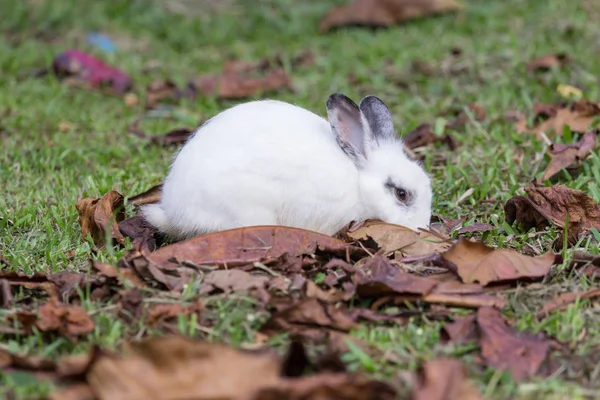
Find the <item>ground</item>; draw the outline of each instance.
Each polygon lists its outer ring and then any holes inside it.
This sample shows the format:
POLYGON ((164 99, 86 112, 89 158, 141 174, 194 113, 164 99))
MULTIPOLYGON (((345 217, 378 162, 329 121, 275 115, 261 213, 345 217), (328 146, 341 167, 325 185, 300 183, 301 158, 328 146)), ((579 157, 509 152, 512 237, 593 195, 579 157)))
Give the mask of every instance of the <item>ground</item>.
MULTIPOLYGON (((473 119, 454 133, 458 146, 453 152, 442 145, 427 148, 425 164, 433 179, 434 214, 491 224, 500 228, 479 238, 493 246, 544 253, 557 235, 552 228, 540 233, 520 231, 504 222, 503 203, 540 175, 545 165, 545 144, 532 136, 516 134, 513 124, 502 119, 507 110, 520 110, 529 115, 534 104, 562 101, 556 87, 563 83, 578 87, 589 100, 598 99, 600 68, 600 27, 593 22, 600 17, 600 6, 593 1, 466 0, 464 12, 419 20, 384 29, 344 29, 321 35, 318 28, 320 17, 341 0, 313 2, 290 0, 234 1, 216 9, 207 2, 135 1, 87 2, 30 0, 4 3, 0 31, 0 183, 0 252, 13 268, 24 272, 78 270, 87 267, 90 257, 114 264, 124 251, 113 247, 92 255, 90 242, 82 239, 75 204, 80 197, 98 197, 112 189, 128 195, 140 192, 163 180, 176 147, 147 146, 142 140, 126 131, 143 109, 126 105, 122 97, 68 86, 49 76, 32 78, 31 71, 50 65, 54 56, 69 47, 79 47, 91 51, 130 74, 140 89, 156 78, 168 77, 179 83, 203 73, 219 72, 225 58, 253 61, 279 53, 288 58, 310 49, 317 57, 313 66, 293 70, 293 90, 268 94, 324 115, 327 95, 341 91, 356 100, 369 93, 381 97, 391 109, 398 133, 402 136, 424 122, 432 123, 440 134, 444 128, 443 112, 452 107, 462 109, 475 102, 485 109, 488 117, 479 123, 473 119), (567 53, 573 64, 539 75, 525 69, 528 61, 549 53, 567 53), (428 76, 409 69, 415 59, 438 66, 456 50, 460 50, 461 65, 446 73, 428 76), (119 50, 107 55, 85 44, 86 33, 100 30, 112 36, 119 50), (144 73, 144 67, 155 60, 161 67, 144 73), (447 157, 447 163, 434 163, 439 156, 447 157), (390 79, 390 69, 400 78, 390 79)), ((569 273, 562 274, 560 265, 551 283, 524 290, 517 288, 509 296, 510 306, 505 315, 516 319, 518 329, 547 333, 565 342, 582 354, 600 342, 599 311, 583 301, 540 321, 532 317, 539 305, 561 291, 587 290, 588 284, 569 273)), ((439 322, 417 320, 405 327, 367 326, 353 333, 391 354, 391 363, 350 353, 345 356, 351 367, 379 377, 390 377, 399 369, 416 367, 420 360, 443 354, 461 356, 468 349, 439 344, 439 322)), ((84 303, 94 313, 95 331, 75 344, 59 337, 47 342, 36 336, 2 338, 2 348, 54 357, 85 350, 92 344, 116 347, 128 328, 96 304, 84 303)), ((578 398, 600 394, 598 385, 581 389, 564 375, 517 384, 506 375, 490 369, 475 379, 485 396, 503 398, 578 398)), ((220 319, 208 335, 182 323, 181 329, 192 335, 201 335, 238 345, 250 340, 261 316, 249 320, 244 298, 218 301, 220 319)), ((236 102, 204 97, 179 102, 179 115, 143 122, 146 130, 159 133, 207 118, 236 102)), ((556 180, 572 188, 583 189, 599 202, 600 156, 593 154, 575 180, 563 171, 556 180)), ((45 393, 50 387, 23 384, 14 393, 24 398, 45 393)), ((597 242, 590 239, 578 245, 583 251, 598 254, 597 242)), ((20 383, 6 378, 12 388, 20 383)))

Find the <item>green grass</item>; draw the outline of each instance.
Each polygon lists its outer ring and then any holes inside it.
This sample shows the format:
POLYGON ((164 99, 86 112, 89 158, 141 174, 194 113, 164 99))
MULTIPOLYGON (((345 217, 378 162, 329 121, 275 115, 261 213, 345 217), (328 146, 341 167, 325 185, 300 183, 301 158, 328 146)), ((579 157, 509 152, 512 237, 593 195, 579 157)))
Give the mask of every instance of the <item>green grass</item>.
MULTIPOLYGON (((294 0, 237 1, 217 12, 202 8, 187 16, 169 11, 165 2, 148 0, 99 2, 0 0, 3 17, 0 21, 0 252, 13 268, 26 272, 76 270, 87 267, 92 246, 80 237, 75 201, 82 197, 97 197, 112 189, 125 194, 139 193, 163 179, 176 148, 147 147, 141 139, 127 133, 127 128, 144 110, 125 106, 123 99, 87 90, 68 87, 51 77, 27 78, 29 71, 49 65, 56 54, 72 46, 91 51, 132 75, 138 94, 153 79, 168 77, 181 84, 197 74, 218 72, 227 57, 251 61, 280 53, 288 59, 308 49, 317 55, 315 66, 293 70, 293 89, 268 96, 292 102, 325 115, 324 101, 331 92, 343 92, 356 100, 369 93, 381 97, 392 110, 398 132, 403 135, 424 121, 437 125, 437 133, 444 133, 442 113, 450 107, 464 108, 475 101, 487 110, 488 119, 470 123, 454 134, 460 146, 452 153, 443 146, 427 149, 426 165, 434 181, 435 214, 490 223, 500 228, 481 237, 491 245, 541 253, 548 250, 557 233, 552 228, 542 233, 522 232, 504 223, 503 203, 543 172, 545 145, 531 136, 516 134, 511 124, 502 120, 503 113, 514 108, 530 114, 534 103, 561 101, 555 87, 560 83, 578 86, 589 100, 598 100, 600 87, 599 27, 600 5, 593 1, 464 0, 465 12, 411 22, 387 30, 345 29, 324 35, 318 33, 318 22, 325 11, 342 0, 314 2, 294 0), (415 59, 438 65, 448 58, 453 48, 461 48, 460 60, 467 70, 456 74, 425 76, 409 69, 415 59), (527 73, 525 63, 538 56, 565 51, 574 60, 571 66, 543 74, 527 73), (86 45, 85 33, 100 29, 114 38, 120 50, 108 56, 86 45), (387 62, 405 79, 405 87, 397 87, 385 74, 387 62), (143 66, 154 59, 160 62, 160 70, 143 73, 143 66), (435 166, 434 156, 442 154, 449 162, 435 166), (354 74, 358 83, 349 83, 348 74, 354 74), (59 129, 66 122, 71 128, 59 129)), ((532 316, 540 305, 559 291, 585 290, 591 284, 561 270, 539 289, 520 288, 509 293, 510 306, 507 314, 517 319, 519 330, 544 331, 571 345, 581 355, 600 343, 599 312, 584 302, 537 322, 532 316)), ((438 344, 440 324, 417 320, 405 327, 365 326, 354 333, 391 356, 387 362, 352 352, 346 356, 350 366, 378 376, 391 376, 401 368, 416 368, 419 361, 435 355, 457 355, 468 361, 467 350, 438 344)), ((86 350, 91 344, 115 347, 123 337, 144 327, 126 326, 102 308, 95 312, 96 331, 76 345, 58 337, 43 341, 39 335, 3 340, 7 348, 52 356, 86 350)), ((492 370, 474 372, 482 392, 500 398, 579 398, 590 391, 568 382, 572 377, 565 376, 519 384, 492 370)), ((252 314, 251 299, 215 300, 212 332, 196 332, 193 321, 181 321, 182 331, 240 345, 253 340, 252 333, 264 316, 252 314)), ((235 103, 206 98, 176 104, 187 117, 157 118, 143 122, 148 131, 160 133, 210 116, 235 103)), ((600 201, 600 157, 594 153, 575 180, 563 172, 553 181, 584 190, 600 201)), ((21 398, 47 392, 21 376, 5 378, 21 398)), ((103 261, 116 262, 123 250, 107 249, 94 256, 103 261)), ((597 239, 580 242, 581 249, 598 254, 597 239)), ((83 301, 86 308, 93 310, 103 305, 83 301)))

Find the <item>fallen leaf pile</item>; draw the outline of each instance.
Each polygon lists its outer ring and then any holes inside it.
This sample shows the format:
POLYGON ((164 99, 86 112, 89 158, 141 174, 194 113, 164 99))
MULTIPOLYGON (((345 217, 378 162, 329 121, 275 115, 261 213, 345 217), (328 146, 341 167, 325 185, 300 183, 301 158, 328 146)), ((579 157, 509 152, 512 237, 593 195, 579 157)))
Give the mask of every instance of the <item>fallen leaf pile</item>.
MULTIPOLYGON (((13 269, 0 255, 0 333, 8 337, 36 336, 42 341, 58 338, 72 344, 104 333, 103 318, 114 318, 124 329, 113 350, 97 345, 79 355, 52 359, 0 349, 0 367, 5 374, 28 372, 37 380, 50 380, 56 387, 51 399, 136 399, 159 398, 235 399, 391 399, 409 393, 412 399, 482 399, 482 395, 470 380, 465 365, 452 358, 418 359, 416 372, 403 371, 385 352, 352 334, 363 326, 389 325, 402 328, 417 319, 440 321, 443 344, 469 344, 470 370, 481 374, 489 368, 507 372, 517 381, 564 374, 559 357, 581 361, 573 347, 547 335, 518 330, 518 318, 507 319, 502 312, 514 305, 508 294, 551 282, 561 264, 595 285, 600 279, 600 257, 576 252, 568 264, 560 251, 565 244, 573 245, 600 228, 600 204, 584 192, 561 185, 543 187, 550 180, 560 180, 562 170, 575 174, 596 150, 600 104, 584 99, 554 104, 535 104, 531 121, 521 112, 506 113, 518 134, 547 141, 548 162, 541 176, 523 189, 526 196, 513 196, 504 205, 505 223, 527 230, 543 231, 550 226, 561 229, 551 249, 517 250, 488 245, 489 232, 503 228, 468 219, 436 217, 429 228, 417 230, 373 220, 351 225, 333 237, 301 229, 279 226, 248 227, 218 232, 163 246, 163 237, 138 214, 140 206, 160 201, 162 183, 129 198, 114 190, 97 198, 85 197, 75 203, 82 240, 94 242, 88 269, 28 275, 13 269), (218 301, 242 302, 248 309, 243 325, 246 341, 236 346, 227 345, 231 332, 219 333, 214 328, 226 317, 218 301), (384 382, 349 370, 341 356, 347 352, 397 367, 393 377, 384 382), (100 262, 99 250, 116 246, 121 252, 119 262, 100 262), (283 337, 289 344, 282 355, 270 346, 283 337), (134 205, 134 214, 127 218, 126 205, 134 205)), ((226 101, 251 98, 274 90, 292 89, 291 71, 315 64, 315 54, 307 51, 289 59, 279 55, 252 63, 227 59, 219 73, 195 77, 181 87, 169 79, 158 79, 148 85, 143 96, 130 93, 125 102, 134 108, 142 97, 148 114, 170 107, 164 103, 207 96, 226 101)), ((410 19, 461 10, 454 0, 354 0, 331 9, 319 23, 322 33, 346 26, 388 27, 410 19)), ((466 127, 487 121, 487 111, 479 104, 474 103, 445 111, 435 125, 425 122, 404 136, 404 145, 411 156, 423 158, 425 147, 440 143, 454 152, 466 127)), ((71 49, 54 58, 54 75, 77 85, 94 88, 109 87, 112 93, 121 96, 135 88, 130 76, 83 52, 71 49)), ((560 292, 531 311, 532 318, 542 320, 576 303, 600 299, 600 288, 594 287, 560 292)), ((188 140, 196 126, 173 129, 161 135, 150 134, 140 126, 142 116, 129 126, 129 132, 153 145, 179 145, 188 140)), ((437 67, 418 61, 410 66, 424 75, 455 75, 468 69, 458 48, 437 67)), ((571 59, 564 54, 552 54, 531 61, 526 69, 536 73, 569 65, 571 59)), ((593 362, 580 362, 577 373, 582 381, 591 381, 597 373, 593 362)), ((390 62, 384 75, 399 87, 390 62)), ((68 132, 73 126, 65 122, 60 129, 68 132)), ((435 165, 449 160, 444 157, 433 160, 435 165)))

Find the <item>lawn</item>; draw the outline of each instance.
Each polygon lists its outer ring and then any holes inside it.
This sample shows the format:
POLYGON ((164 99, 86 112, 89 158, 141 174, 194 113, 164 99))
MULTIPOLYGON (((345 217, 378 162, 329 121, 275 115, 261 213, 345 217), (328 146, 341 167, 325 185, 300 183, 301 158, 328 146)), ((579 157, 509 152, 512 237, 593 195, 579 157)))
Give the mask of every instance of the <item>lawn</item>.
MULTIPOLYGON (((325 101, 331 93, 342 92, 356 101, 371 93, 381 98, 390 107, 398 134, 403 136, 423 123, 430 123, 437 135, 452 134, 457 144, 453 151, 441 142, 418 149, 433 180, 434 215, 462 219, 465 226, 475 222, 491 224, 496 230, 468 235, 491 246, 539 255, 549 251, 560 229, 526 230, 505 223, 504 203, 541 175, 547 164, 546 143, 532 134, 517 134, 514 123, 503 118, 507 111, 520 110, 532 121, 534 104, 566 101, 556 88, 563 83, 581 89, 583 97, 596 102, 600 96, 600 26, 600 3, 593 1, 464 0, 462 12, 419 19, 383 29, 347 28, 321 34, 318 22, 339 0, 313 2, 293 0, 227 1, 220 2, 149 0, 99 2, 30 0, 18 2, 1 0, 0 43, 0 252, 3 269, 26 273, 76 271, 88 268, 91 259, 115 265, 127 250, 113 245, 96 251, 90 238, 82 239, 75 202, 84 197, 99 197, 112 190, 131 196, 161 182, 178 147, 153 145, 127 130, 144 113, 143 96, 146 85, 166 77, 179 85, 198 75, 220 72, 226 59, 254 62, 280 54, 292 81, 292 88, 257 95, 291 102, 325 116, 325 101), (97 90, 70 86, 51 75, 34 77, 34 71, 51 65, 54 56, 71 47, 85 50, 126 72, 133 80, 138 103, 97 90), (538 56, 566 53, 570 62, 546 72, 529 71, 527 64, 538 56), (86 34, 101 30, 113 40, 118 50, 108 54, 86 42, 86 34), (290 59, 309 50, 316 56, 313 65, 290 67, 290 59), (448 111, 467 113, 466 123, 453 129, 445 126, 455 118, 448 111), (480 120, 469 106, 476 102, 487 114, 480 120), (438 68, 430 74, 415 66, 415 61, 438 68)), ((366 323, 350 333, 378 349, 386 357, 373 357, 353 348, 343 358, 350 369, 383 379, 398 379, 399 371, 414 370, 425 360, 443 355, 464 360, 478 389, 489 398, 570 398, 600 397, 599 368, 583 372, 565 358, 565 367, 553 375, 517 382, 507 372, 477 367, 472 346, 440 343, 441 322, 416 316, 406 325, 366 323)), ((590 301, 579 301, 542 319, 534 316, 541 305, 560 293, 590 290, 595 285, 567 267, 574 247, 560 246, 564 259, 545 280, 529 285, 516 285, 502 294, 509 302, 503 313, 519 331, 543 332, 565 344, 578 356, 600 351, 600 309, 590 301)), ((111 302, 94 302, 83 292, 81 303, 96 323, 93 332, 73 341, 59 335, 0 333, 1 349, 53 358, 87 351, 93 345, 115 350, 125 340, 152 334, 152 329, 116 318, 111 302)), ((241 346, 256 343, 256 331, 268 316, 255 309, 251 296, 214 296, 208 299, 211 329, 199 330, 195 322, 180 317, 176 328, 185 335, 241 346)), ((190 128, 241 100, 220 100, 211 95, 170 103, 175 106, 142 121, 144 131, 159 134, 184 126, 190 128)), ((600 157, 593 151, 575 177, 562 170, 551 182, 582 190, 600 202, 600 157)), ((51 383, 36 384, 28 374, 2 374, 5 390, 18 398, 41 398, 52 389, 51 383)), ((598 255, 598 238, 592 235, 576 243, 577 250, 598 255)), ((0 311, 0 320, 6 322, 18 304, 0 311)), ((21 289, 14 298, 28 298, 23 304, 39 301, 21 289)), ((191 289, 175 301, 190 302, 196 298, 191 289)), ((285 349, 286 337, 271 339, 274 347, 285 349)), ((569 142, 570 133, 551 141, 569 142)), ((129 217, 134 207, 126 206, 129 217)))

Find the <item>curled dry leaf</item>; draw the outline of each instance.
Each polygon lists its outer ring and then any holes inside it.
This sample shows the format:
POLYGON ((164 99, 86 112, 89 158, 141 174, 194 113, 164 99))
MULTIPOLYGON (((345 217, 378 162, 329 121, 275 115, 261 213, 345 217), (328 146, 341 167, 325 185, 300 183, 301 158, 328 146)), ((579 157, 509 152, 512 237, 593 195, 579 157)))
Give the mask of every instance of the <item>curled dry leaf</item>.
POLYGON ((78 306, 68 305, 52 300, 39 307, 36 314, 32 314, 27 312, 20 312, 16 314, 16 318, 23 326, 28 333, 34 326, 42 332, 55 332, 63 336, 71 337, 88 334, 94 330, 94 322, 84 309, 78 306))
POLYGON ((76 207, 79 214, 79 223, 81 227, 82 235, 82 240, 86 238, 89 233, 91 235, 95 244, 100 247, 104 245, 107 230, 109 230, 112 238, 118 243, 122 245, 125 243, 124 238, 115 222, 121 221, 125 218, 123 196, 119 193, 115 191, 111 191, 100 198, 85 198, 80 200, 76 203, 76 207))
POLYGON ((592 152, 596 145, 596 137, 597 133, 594 131, 590 131, 584 135, 581 141, 569 145, 551 144, 548 149, 548 154, 551 159, 542 176, 538 181, 540 184, 544 181, 551 178, 563 169, 575 164, 579 166, 581 162, 592 152))
POLYGON ((595 288, 584 292, 571 292, 563 293, 559 295, 555 298, 544 304, 540 310, 536 314, 536 318, 543 318, 547 316, 554 311, 558 311, 566 309, 569 305, 574 303, 580 300, 589 299, 595 299, 600 297, 600 288, 595 288))
POLYGON ((443 400, 448 399, 479 400, 484 398, 474 385, 468 380, 467 371, 463 363, 459 360, 446 358, 441 358, 428 361, 420 367, 417 373, 417 382, 413 391, 412 400, 443 400))
POLYGON ((562 262, 561 257, 550 252, 538 257, 529 257, 509 249, 493 249, 481 243, 475 242, 460 238, 456 244, 449 250, 441 255, 444 260, 450 263, 450 267, 461 279, 465 283, 473 283, 477 282, 483 285, 487 285, 491 283, 512 282, 522 279, 540 279, 547 275, 553 265, 562 262))
POLYGON ((268 263, 276 260, 285 254, 293 257, 313 254, 318 250, 343 256, 362 253, 362 251, 340 240, 335 239, 329 236, 306 230, 295 228, 279 226, 259 226, 239 228, 213 233, 197 237, 160 248, 147 256, 147 262, 163 268, 174 268, 180 263, 185 263, 193 265, 208 265, 234 267, 246 265, 256 262, 268 263))
POLYGON ((479 309, 477 313, 477 322, 481 335, 481 353, 487 364, 501 370, 511 370, 512 377, 517 380, 527 379, 535 376, 548 354, 552 342, 542 334, 534 335, 530 333, 517 331, 508 325, 499 311, 492 308, 485 307, 479 309))
POLYGON ((123 72, 105 63, 101 60, 89 54, 79 50, 67 50, 54 58, 53 63, 53 69, 55 74, 61 78, 66 78, 79 85, 88 86, 94 88, 98 88, 104 85, 109 85, 113 93, 118 94, 123 94, 132 87, 132 81, 130 77, 123 72))
POLYGON ((408 133, 403 138, 404 145, 410 149, 421 147, 440 142, 448 146, 449 150, 455 150, 457 146, 455 138, 451 134, 446 134, 442 136, 436 136, 432 129, 431 125, 427 123, 423 123, 408 133))
POLYGON ((567 54, 563 53, 556 53, 554 54, 549 54, 545 55, 533 60, 527 64, 527 69, 531 71, 546 71, 563 66, 569 62, 569 58, 567 54))
POLYGON ((579 224, 581 230, 589 230, 592 226, 600 230, 600 204, 582 191, 569 188, 563 185, 558 185, 550 187, 528 187, 524 189, 529 197, 516 196, 508 200, 504 207, 507 223, 512 224, 517 221, 527 229, 534 227, 539 230, 551 223, 556 226, 564 228, 569 214, 569 224, 579 224))
POLYGON ((537 117, 548 118, 531 128, 527 128, 526 122, 522 119, 516 122, 516 129, 518 133, 532 133, 540 136, 542 132, 548 134, 552 131, 557 135, 562 135, 565 126, 568 126, 572 132, 583 133, 587 132, 598 127, 598 117, 600 117, 600 104, 591 102, 585 99, 570 104, 544 105, 539 106, 534 111, 537 117))
POLYGON ((440 253, 449 248, 448 238, 440 234, 424 230, 417 232, 405 227, 374 220, 369 220, 357 229, 352 231, 345 232, 344 234, 353 240, 367 241, 372 240, 386 253, 394 251, 398 251, 404 257, 416 256, 434 253, 440 253))
POLYGON ((360 26, 387 27, 403 21, 426 16, 460 10, 462 8, 458 3, 453 0, 354 0, 349 4, 337 6, 327 13, 320 23, 320 28, 321 32, 326 32, 334 28, 359 25, 360 26))

